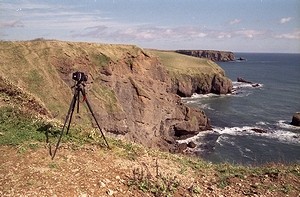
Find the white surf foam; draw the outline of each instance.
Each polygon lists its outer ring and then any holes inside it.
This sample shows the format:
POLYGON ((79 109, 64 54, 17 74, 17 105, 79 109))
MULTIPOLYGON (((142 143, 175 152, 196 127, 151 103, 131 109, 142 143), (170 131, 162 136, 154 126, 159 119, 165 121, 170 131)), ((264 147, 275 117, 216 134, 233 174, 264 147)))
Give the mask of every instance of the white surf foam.
POLYGON ((215 97, 219 97, 220 95, 215 94, 211 93, 207 94, 201 94, 193 93, 191 97, 192 98, 196 98, 194 99, 201 98, 208 98, 215 97))
POLYGON ((212 130, 222 135, 226 134, 227 135, 236 135, 234 136, 250 135, 259 136, 277 140, 284 143, 299 144, 300 144, 300 133, 297 133, 289 131, 279 129, 277 130, 271 130, 263 128, 255 127, 243 126, 245 127, 231 127, 219 128, 215 128, 212 130), (266 132, 265 133, 261 133, 253 131, 256 129, 261 129, 266 132))
POLYGON ((259 122, 257 122, 256 125, 263 125, 264 126, 269 125, 269 123, 261 121, 259 122))
POLYGON ((250 95, 252 92, 251 90, 259 88, 260 89, 265 85, 258 83, 252 84, 240 82, 235 81, 231 83, 233 83, 232 93, 233 95, 241 97, 250 95))
POLYGON ((227 94, 223 95, 214 94, 214 93, 205 94, 201 94, 193 93, 191 97, 183 97, 182 100, 184 100, 188 103, 193 103, 196 102, 192 99, 199 99, 212 98, 216 97, 220 98, 228 96, 236 96, 241 97, 250 95, 253 92, 249 90, 260 88, 261 88, 265 85, 259 83, 255 84, 244 83, 242 82, 233 81, 232 84, 233 84, 232 93, 227 94), (255 85, 257 86, 254 86, 255 85))
POLYGON ((198 134, 192 137, 182 140, 177 140, 178 143, 184 143, 195 142, 196 140, 205 136, 208 134, 211 134, 215 132, 212 130, 207 130, 205 131, 199 132, 198 134))
POLYGON ((290 124, 290 122, 283 120, 279 120, 276 124, 277 126, 283 129, 287 129, 295 131, 299 130, 300 133, 300 127, 295 126, 290 124))

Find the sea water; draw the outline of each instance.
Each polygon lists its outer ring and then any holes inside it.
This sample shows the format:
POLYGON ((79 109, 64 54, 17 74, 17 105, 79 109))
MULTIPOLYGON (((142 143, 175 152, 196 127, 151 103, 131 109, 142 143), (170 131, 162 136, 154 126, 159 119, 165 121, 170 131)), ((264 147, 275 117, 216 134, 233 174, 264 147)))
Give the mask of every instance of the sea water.
POLYGON ((274 54, 252 53, 235 53, 236 57, 243 57, 247 61, 222 62, 218 64, 225 70, 226 74, 233 82, 234 90, 232 94, 219 96, 214 94, 202 95, 195 94, 190 98, 183 98, 183 101, 192 107, 204 110, 210 119, 213 129, 209 131, 205 131, 194 137, 185 141, 195 141, 198 145, 194 150, 196 154, 205 159, 212 162, 225 162, 256 165, 273 162, 290 163, 300 163, 300 128, 290 125, 294 112, 300 112, 300 54, 274 54), (254 87, 250 84, 237 82, 237 77, 241 77, 248 81, 255 83, 258 87, 254 87))

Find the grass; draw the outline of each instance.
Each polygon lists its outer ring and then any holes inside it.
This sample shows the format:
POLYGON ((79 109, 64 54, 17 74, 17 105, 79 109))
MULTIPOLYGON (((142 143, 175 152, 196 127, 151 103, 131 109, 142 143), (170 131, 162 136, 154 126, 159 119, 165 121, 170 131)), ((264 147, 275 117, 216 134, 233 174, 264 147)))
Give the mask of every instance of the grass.
MULTIPOLYGON (((39 119, 38 119, 24 112, 17 108, 10 106, 2 106, 0 109, 0 145, 12 146, 16 147, 20 147, 20 152, 24 151, 28 148, 33 149, 38 148, 40 144, 46 143, 47 139, 46 133, 47 133, 49 142, 55 144, 61 131, 62 125, 56 122, 51 122, 39 119)), ((94 144, 96 143, 100 146, 105 147, 104 141, 100 135, 99 136, 98 128, 91 129, 76 125, 71 127, 68 135, 64 135, 62 139, 62 143, 67 143, 75 147, 79 147, 85 144, 94 144)), ((108 142, 112 149, 118 150, 119 154, 126 158, 130 160, 136 160, 141 151, 141 146, 126 142, 126 143, 120 140, 116 140, 111 138, 107 138, 108 142)))
POLYGON ((176 191, 180 184, 180 180, 178 180, 176 176, 169 174, 165 175, 159 172, 159 166, 156 166, 157 170, 155 175, 151 174, 150 170, 145 165, 144 167, 138 168, 134 168, 132 173, 133 173, 131 178, 128 183, 129 187, 132 187, 140 190, 146 193, 151 193, 155 196, 173 196, 173 193, 176 191))
MULTIPOLYGON (((0 133, 1 131, 0 140, 0 145, 5 145, 19 147, 24 151, 28 148, 33 149, 38 148, 40 144, 45 143, 47 139, 46 132, 49 138, 48 141, 56 142, 57 137, 61 130, 61 126, 54 123, 50 123, 43 120, 37 119, 16 108, 9 106, 4 107, 0 107, 0 133)), ((79 146, 92 140, 93 140, 90 136, 83 132, 81 134, 81 128, 77 126, 77 127, 70 129, 70 134, 63 137, 63 141, 75 144, 79 146)))
MULTIPOLYGON (((151 194, 154 196, 173 196, 180 187, 182 188, 184 184, 182 177, 189 177, 188 179, 195 177, 202 177, 189 186, 188 191, 195 196, 207 192, 207 188, 203 187, 202 179, 214 180, 210 183, 221 190, 227 188, 238 187, 233 180, 246 187, 251 187, 249 191, 245 188, 245 192, 260 191, 266 191, 275 192, 288 195, 293 193, 298 190, 294 182, 284 182, 279 185, 264 185, 263 179, 277 180, 281 177, 290 177, 295 180, 300 178, 300 168, 297 164, 288 166, 276 165, 257 167, 234 165, 226 163, 220 164, 212 164, 197 158, 181 155, 174 155, 169 153, 151 149, 146 149, 140 145, 111 138, 107 138, 109 144, 111 148, 109 153, 122 160, 127 160, 135 163, 139 163, 139 167, 132 166, 132 173, 128 178, 127 186, 134 190, 139 190, 146 194, 151 194), (147 155, 150 159, 147 163, 139 161, 147 155), (169 165, 174 167, 169 169, 169 165)), ((45 133, 49 131, 51 143, 54 144, 60 131, 61 125, 36 119, 16 108, 2 106, 0 109, 0 146, 12 146, 17 148, 17 152, 21 154, 30 150, 34 150, 44 146, 46 138, 45 133)), ((103 140, 96 129, 90 130, 76 126, 71 129, 69 136, 64 134, 62 144, 66 144, 74 150, 86 145, 96 144, 100 147, 104 147, 103 140)), ((48 167, 52 169, 58 169, 58 164, 51 162, 48 167)), ((214 186, 209 188, 214 190, 214 186)))
POLYGON ((170 51, 148 50, 147 52, 154 55, 159 57, 162 63, 173 75, 184 74, 190 75, 192 76, 196 75, 200 75, 212 73, 224 73, 224 71, 215 63, 210 60, 202 58, 200 58, 184 55, 171 51, 170 51))
POLYGON ((34 150, 40 147, 40 146, 45 140, 45 133, 42 131, 37 131, 43 126, 43 122, 33 121, 28 115, 17 109, 12 107, 0 107, 0 145, 3 145, 17 147, 18 153, 24 153, 29 149, 34 150))
POLYGON ((118 100, 114 92, 115 91, 113 91, 107 87, 104 86, 99 83, 101 85, 95 86, 94 86, 91 92, 92 93, 94 97, 98 99, 99 102, 103 104, 106 111, 111 112, 115 112, 121 110, 121 108, 118 103, 118 100))
POLYGON ((68 108, 72 93, 71 73, 77 70, 81 70, 91 75, 91 78, 95 77, 97 85, 93 85, 92 89, 95 95, 99 98, 94 106, 103 106, 111 111, 119 110, 118 102, 113 92, 105 87, 100 85, 101 81, 96 77, 99 71, 99 67, 107 66, 110 61, 116 62, 129 54, 136 56, 143 51, 139 48, 131 45, 116 45, 104 44, 67 42, 51 40, 37 39, 30 42, 24 41, 15 42, 3 41, 0 42, 0 77, 4 77, 13 85, 22 89, 22 91, 32 95, 36 98, 56 117, 62 121, 65 117, 66 109, 68 108))

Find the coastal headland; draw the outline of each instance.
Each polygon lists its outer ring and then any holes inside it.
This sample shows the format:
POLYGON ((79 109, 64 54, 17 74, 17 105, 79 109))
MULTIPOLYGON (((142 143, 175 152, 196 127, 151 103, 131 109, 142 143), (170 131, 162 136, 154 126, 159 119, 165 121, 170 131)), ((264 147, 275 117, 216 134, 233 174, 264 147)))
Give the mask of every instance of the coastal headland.
POLYGON ((243 196, 297 196, 299 192, 299 164, 291 165, 273 164, 255 167, 227 164, 213 164, 196 157, 168 153, 178 151, 176 139, 196 134, 211 127, 209 119, 203 111, 190 108, 182 103, 181 96, 189 96, 193 93, 213 93, 224 94, 230 92, 232 87, 231 82, 225 75, 223 70, 211 60, 188 56, 174 52, 154 50, 144 50, 136 46, 70 42, 38 39, 31 41, 22 41, 14 42, 0 41, 0 196, 123 196, 243 196), (49 153, 56 142, 72 98, 74 81, 71 74, 79 70, 89 76, 86 85, 87 96, 110 145, 109 150, 103 143, 103 139, 98 135, 95 125, 85 105, 80 104, 80 113, 75 113, 69 134, 63 136, 56 159, 52 160, 49 153))
POLYGON ((206 58, 216 62, 220 62, 235 61, 235 57, 233 52, 227 51, 208 50, 207 50, 176 50, 177 53, 179 53, 196 57, 202 58, 206 58))
MULTIPOLYGON (((180 97, 190 96, 194 93, 210 93, 225 94, 231 92, 232 85, 230 80, 226 77, 224 72, 217 64, 210 60, 187 56, 172 51, 144 50, 134 45, 119 45, 88 43, 67 42, 51 40, 34 40, 32 41, 8 42, 0 42, 1 48, 1 67, 2 97, 8 97, 4 103, 10 105, 12 101, 17 101, 21 107, 31 111, 62 121, 65 117, 72 97, 72 90, 73 82, 71 76, 73 72, 80 71, 88 74, 88 82, 86 87, 89 99, 92 104, 98 120, 102 128, 107 133, 134 142, 139 143, 147 147, 158 148, 162 150, 176 151, 176 139, 186 136, 194 135, 203 130, 207 130, 211 127, 209 119, 203 111, 190 108, 182 103, 180 97), (31 95, 29 101, 21 95, 31 95), (17 90, 18 94, 9 94, 17 90)), ((74 122, 78 124, 89 125, 94 124, 89 118, 87 109, 83 108, 81 113, 76 115, 74 122)))

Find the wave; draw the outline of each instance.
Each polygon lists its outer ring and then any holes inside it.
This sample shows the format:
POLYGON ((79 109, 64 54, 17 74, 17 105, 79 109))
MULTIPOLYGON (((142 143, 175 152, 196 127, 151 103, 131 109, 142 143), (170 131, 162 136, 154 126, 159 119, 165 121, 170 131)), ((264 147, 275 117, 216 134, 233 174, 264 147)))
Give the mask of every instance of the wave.
POLYGON ((216 131, 222 135, 226 134, 227 135, 240 135, 238 136, 245 135, 250 135, 263 137, 271 139, 275 139, 281 142, 286 143, 296 144, 300 144, 300 133, 297 133, 280 129, 269 129, 257 127, 244 126, 242 127, 234 127, 216 128, 212 130, 216 131))
POLYGON ((251 90, 256 89, 260 89, 265 86, 263 85, 265 84, 257 83, 252 84, 248 83, 246 83, 234 81, 232 82, 233 86, 232 91, 232 95, 238 96, 242 97, 240 96, 248 96, 253 93, 252 92, 251 90))
MULTIPOLYGON (((219 127, 215 127, 211 130, 203 131, 198 134, 197 135, 187 139, 183 140, 178 140, 179 143, 188 143, 192 141, 198 143, 196 144, 206 143, 201 140, 202 139, 206 137, 204 136, 210 135, 208 134, 219 136, 216 141, 218 143, 222 146, 222 141, 227 140, 225 139, 229 136, 244 136, 249 135, 277 140, 283 143, 294 144, 300 144, 300 133, 297 133, 280 129, 268 129, 264 128, 247 126, 242 126, 244 127, 225 127, 223 128, 219 127)), ((264 123, 262 124, 266 124, 268 123, 264 123)))
POLYGON ((247 83, 234 81, 232 82, 233 86, 234 89, 243 88, 260 88, 264 86, 264 84, 258 83, 254 83, 250 84, 252 83, 247 83))
POLYGON ((290 124, 291 123, 285 120, 279 120, 276 124, 276 126, 280 127, 279 128, 291 130, 295 131, 299 131, 300 133, 300 127, 295 126, 290 124))
POLYGON ((183 100, 187 103, 196 103, 198 99, 216 98, 220 98, 230 96, 242 97, 249 96, 253 91, 251 90, 256 89, 260 89, 265 86, 264 85, 264 84, 257 83, 253 84, 246 83, 234 81, 231 83, 233 84, 232 93, 227 94, 223 95, 215 94, 214 93, 202 94, 193 93, 191 97, 183 97, 182 100, 183 100))
POLYGON ((193 93, 191 97, 191 98, 195 99, 202 98, 209 98, 216 97, 220 97, 220 95, 212 93, 206 94, 201 94, 193 93))
MULTIPOLYGON (((197 135, 187 139, 177 141, 180 143, 185 143, 194 142, 197 146, 194 148, 187 148, 186 152, 189 153, 194 154, 210 161, 217 162, 221 161, 238 162, 251 164, 264 163, 264 161, 281 161, 283 152, 296 151, 300 146, 300 133, 284 130, 280 128, 274 129, 274 124, 272 129, 272 124, 265 122, 259 122, 253 126, 231 127, 215 127, 211 130, 201 132, 197 135), (278 153, 276 149, 281 149, 278 153)), ((297 157, 299 158, 299 155, 295 157, 296 161, 300 161, 297 157)))

